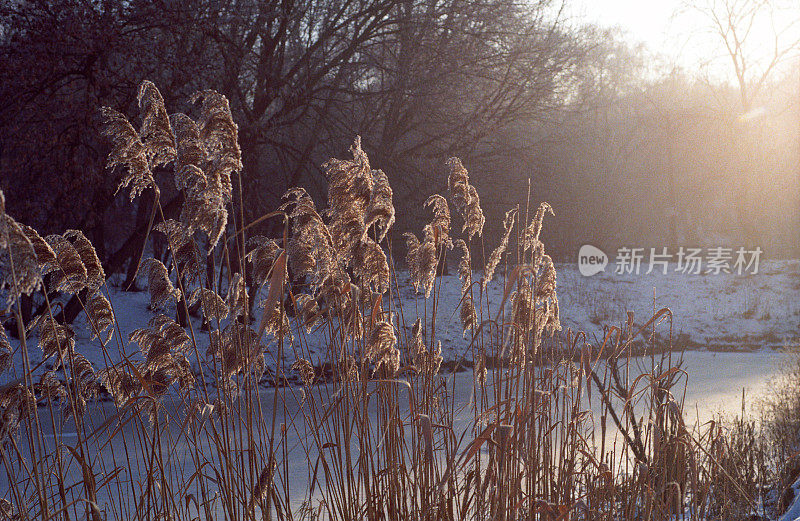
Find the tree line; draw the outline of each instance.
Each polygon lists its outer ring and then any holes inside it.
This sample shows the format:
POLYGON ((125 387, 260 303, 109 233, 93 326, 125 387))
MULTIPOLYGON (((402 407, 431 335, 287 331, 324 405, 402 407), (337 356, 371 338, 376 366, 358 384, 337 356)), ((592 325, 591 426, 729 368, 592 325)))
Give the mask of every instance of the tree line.
MULTIPOLYGON (((775 257, 796 254, 797 195, 798 111, 796 74, 771 75, 751 82, 741 73, 732 84, 705 80, 670 65, 615 31, 575 23, 566 16, 563 2, 548 0, 252 0, 125 1, 58 0, 43 2, 0 1, 0 169, 0 187, 8 194, 7 211, 47 234, 74 228, 85 230, 110 272, 127 272, 131 279, 147 236, 153 198, 143 197, 136 207, 115 190, 121 173, 108 170, 104 162, 110 145, 101 135, 100 106, 135 114, 137 85, 148 78, 162 90, 168 108, 189 113, 197 109, 185 103, 194 91, 213 88, 228 97, 238 128, 244 166, 234 202, 245 225, 276 208, 285 189, 302 184, 320 201, 326 184, 321 164, 330 157, 343 157, 357 134, 375 167, 385 171, 395 192, 399 233, 424 221, 421 194, 446 189, 446 158, 460 156, 480 192, 487 215, 487 233, 500 228, 503 214, 512 205, 549 200, 557 213, 544 237, 554 257, 571 260, 583 242, 605 247, 694 245, 709 240, 762 246, 775 257)), ((179 209, 181 193, 165 191, 160 199, 167 216, 179 209)), ((255 231, 276 233, 264 222, 255 231)))

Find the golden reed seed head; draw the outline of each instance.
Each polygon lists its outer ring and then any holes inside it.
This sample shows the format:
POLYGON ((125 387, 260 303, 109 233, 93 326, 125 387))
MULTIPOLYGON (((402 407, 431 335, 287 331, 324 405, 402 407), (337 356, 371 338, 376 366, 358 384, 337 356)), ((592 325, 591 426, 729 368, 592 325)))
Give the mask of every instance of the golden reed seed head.
POLYGON ((296 308, 302 318, 302 322, 307 332, 310 332, 313 327, 321 317, 321 313, 316 299, 310 295, 306 294, 300 294, 295 296, 295 302, 296 308))
POLYGON ((6 214, 0 212, 0 289, 8 288, 7 303, 9 307, 23 294, 30 294, 35 291, 41 286, 42 278, 34 245, 27 237, 22 226, 6 214))
POLYGON ((404 234, 408 250, 406 257, 406 261, 409 268, 412 283, 418 292, 422 287, 425 291, 426 298, 429 297, 434 285, 437 265, 436 247, 433 241, 426 241, 421 244, 413 233, 408 232, 404 234))
POLYGON ((86 321, 89 328, 92 333, 92 339, 99 338, 104 331, 109 330, 103 342, 108 343, 113 336, 115 320, 113 310, 110 303, 100 290, 96 289, 90 293, 85 302, 86 316, 86 321))
POLYGON ((542 272, 537 282, 536 296, 540 298, 546 298, 555 293, 556 287, 556 281, 557 275, 556 270, 551 258, 547 255, 544 255, 542 261, 542 272))
POLYGON ((554 214, 552 207, 547 202, 541 202, 529 226, 526 227, 522 235, 522 243, 523 251, 527 251, 541 246, 540 237, 544 217, 546 213, 554 214))
POLYGON ((504 227, 505 231, 500 243, 491 254, 484 271, 484 276, 482 284, 484 291, 488 284, 493 278, 495 271, 502 259, 502 255, 506 250, 508 246, 510 235, 514 225, 518 207, 516 207, 506 212, 504 219, 504 227))
POLYGON ((376 225, 378 232, 377 242, 382 242, 387 233, 391 228, 395 220, 395 209, 393 205, 393 192, 389 184, 388 178, 384 172, 380 170, 373 170, 371 174, 373 178, 373 182, 371 195, 365 218, 365 235, 368 231, 370 226, 376 225))
POLYGON ((31 413, 36 405, 35 397, 29 388, 21 384, 0 391, 0 443, 5 443, 5 438, 15 434, 19 426, 31 413))
POLYGON ((251 263, 252 269, 251 273, 256 284, 261 285, 266 283, 273 265, 279 254, 282 251, 278 244, 275 240, 262 236, 255 236, 248 239, 248 245, 254 246, 247 255, 246 259, 251 263))
POLYGON ((69 293, 77 293, 86 287, 88 280, 88 273, 81 257, 74 245, 61 235, 51 235, 44 238, 51 246, 56 255, 56 261, 58 268, 53 271, 53 277, 51 284, 56 290, 69 293))
POLYGON ((107 167, 111 169, 120 166, 126 169, 126 173, 120 182, 117 191, 130 185, 130 200, 132 201, 146 189, 155 185, 147 154, 147 150, 139 135, 124 115, 108 107, 102 107, 101 112, 103 119, 102 133, 113 141, 113 147, 108 156, 107 167))
POLYGON ((469 249, 466 243, 463 239, 457 239, 454 243, 454 247, 460 249, 462 253, 458 268, 458 274, 461 284, 462 295, 467 291, 468 291, 472 283, 472 279, 471 258, 469 249))
POLYGON ((228 316, 229 312, 229 308, 225 301, 213 290, 205 288, 198 288, 193 291, 188 300, 188 304, 191 305, 200 300, 204 318, 209 322, 215 321, 220 322, 228 316))
POLYGON ((54 371, 46 371, 41 376, 37 388, 41 395, 47 399, 52 404, 57 402, 66 403, 68 398, 66 389, 63 384, 58 378, 54 371))
POLYGON ((130 373, 119 367, 113 366, 98 371, 98 377, 102 385, 109 393, 118 405, 118 406, 123 407, 129 403, 141 389, 139 381, 130 373))
POLYGON ((71 241, 86 271, 86 287, 90 289, 95 289, 100 287, 105 281, 105 273, 100 260, 93 245, 80 230, 67 230, 63 235, 64 238, 71 241))
POLYGON ((423 339, 421 318, 418 318, 412 328, 412 333, 407 350, 409 356, 415 369, 422 374, 433 375, 438 373, 442 361, 441 352, 441 340, 439 343, 435 352, 428 351, 423 339))
POLYGON ((206 90, 195 93, 191 98, 192 103, 202 100, 201 112, 197 122, 200 132, 200 136, 207 158, 206 174, 210 183, 216 187, 223 202, 223 206, 231 202, 233 192, 231 178, 232 174, 242 169, 241 152, 238 142, 238 127, 232 117, 228 100, 225 96, 213 90, 206 90))
POLYGON ((466 295, 463 299, 460 311, 460 317, 464 333, 468 330, 473 330, 476 328, 478 319, 473 299, 471 295, 466 295))
POLYGON ((423 206, 426 207, 431 206, 434 214, 434 217, 429 226, 433 236, 433 240, 438 247, 444 244, 449 244, 450 240, 450 234, 451 220, 449 207, 445 198, 438 194, 434 194, 427 199, 423 206))
POLYGON ((241 274, 237 272, 233 276, 229 284, 226 300, 227 306, 232 316, 236 317, 240 316, 244 316, 249 312, 248 295, 245 281, 241 274))
POLYGON ((31 243, 34 249, 42 276, 58 268, 56 255, 51 246, 40 236, 36 230, 29 226, 25 225, 20 225, 25 235, 31 243))
POLYGON ((357 281, 361 284, 364 289, 373 289, 379 293, 384 293, 389 289, 390 279, 390 272, 386 256, 380 245, 367 236, 356 248, 355 253, 353 267, 353 271, 357 281))
POLYGON ((307 360, 302 358, 297 360, 292 364, 291 369, 296 372, 297 372, 304 386, 309 386, 313 384, 315 376, 315 372, 311 363, 307 360))
POLYGON ((163 308, 167 301, 172 299, 179 300, 181 292, 173 286, 169 276, 168 271, 162 262, 157 259, 149 258, 142 263, 141 269, 147 274, 151 309, 157 310, 163 308))
POLYGON ((145 154, 151 166, 159 166, 167 164, 174 160, 176 156, 175 138, 173 133, 161 93, 152 82, 145 80, 140 83, 137 99, 139 106, 142 123, 139 133, 140 138, 145 148, 145 154))
POLYGON ((11 368, 13 361, 13 350, 9 342, 5 332, 5 328, 0 325, 0 376, 6 371, 11 368))
POLYGON ((170 116, 170 123, 175 136, 176 148, 176 159, 174 169, 174 178, 177 189, 188 190, 200 184, 207 184, 206 175, 202 168, 207 163, 207 156, 200 135, 200 130, 196 122, 183 113, 175 113, 170 116))
POLYGON ((386 376, 390 378, 394 376, 399 369, 400 363, 400 353, 396 346, 397 342, 393 327, 390 321, 379 321, 373 328, 370 334, 369 340, 363 354, 366 361, 375 361, 375 373, 378 373, 381 368, 385 369, 386 376))
POLYGON ((480 199, 475 187, 469 184, 468 172, 458 158, 452 156, 447 162, 450 172, 448 178, 448 187, 453 205, 464 220, 462 232, 467 232, 469 241, 476 235, 481 236, 486 219, 480 206, 480 199))
POLYGON ((75 334, 72 328, 68 325, 63 325, 56 322, 50 314, 38 316, 29 326, 29 328, 37 327, 39 341, 39 345, 43 353, 43 359, 47 359, 54 355, 57 355, 55 369, 59 368, 70 352, 74 351, 75 341, 75 334))

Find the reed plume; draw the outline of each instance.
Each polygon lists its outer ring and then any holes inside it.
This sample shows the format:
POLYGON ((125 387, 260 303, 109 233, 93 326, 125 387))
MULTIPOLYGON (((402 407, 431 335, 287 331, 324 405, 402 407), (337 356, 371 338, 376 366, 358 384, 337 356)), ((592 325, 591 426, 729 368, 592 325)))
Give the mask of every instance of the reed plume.
POLYGON ((206 151, 203 146, 199 128, 196 122, 184 113, 170 114, 170 122, 174 133, 176 145, 176 157, 174 167, 174 179, 176 187, 180 190, 188 191, 209 184, 203 169, 207 161, 206 151))
POLYGON ((360 309, 362 291, 357 285, 350 282, 339 281, 341 285, 333 285, 337 282, 332 280, 333 284, 327 288, 326 294, 333 297, 329 299, 334 303, 335 313, 338 317, 345 333, 355 339, 360 339, 364 337, 366 331, 364 321, 360 309))
POLYGON ((421 243, 413 233, 408 232, 404 234, 408 251, 406 257, 406 261, 409 268, 412 284, 414 285, 415 291, 419 292, 420 288, 424 289, 425 297, 428 298, 433 288, 435 280, 437 263, 437 255, 436 246, 432 234, 428 234, 425 241, 421 243))
POLYGON ((296 277, 310 275, 310 282, 313 292, 317 291, 329 281, 350 280, 339 264, 337 253, 331 232, 317 211, 313 201, 303 188, 295 188, 283 195, 287 200, 280 208, 285 211, 292 207, 288 214, 292 224, 292 235, 288 245, 289 264, 296 277))
POLYGON ((264 331, 272 335, 276 338, 282 338, 288 335, 290 339, 293 339, 291 332, 291 325, 288 317, 284 310, 282 301, 278 299, 274 302, 274 306, 268 314, 265 306, 269 305, 269 301, 265 299, 258 303, 260 307, 265 308, 265 315, 268 319, 264 323, 264 331))
POLYGON ((390 279, 390 270, 388 264, 386 255, 380 245, 367 236, 363 241, 359 243, 355 250, 353 266, 353 272, 357 280, 365 291, 365 295, 368 289, 373 289, 378 293, 384 293, 389 289, 390 279))
POLYGON ((341 263, 346 266, 351 262, 354 250, 366 231, 365 218, 372 194, 373 184, 373 176, 366 153, 362 150, 360 137, 357 136, 350 150, 353 155, 353 160, 341 160, 333 158, 323 164, 328 180, 328 199, 330 220, 329 227, 341 263))
POLYGON ((29 416, 33 413, 36 403, 35 397, 28 387, 19 383, 18 385, 8 387, 0 391, 0 445, 4 444, 5 440, 16 433, 20 424, 29 416))
MULTIPOLYGON (((102 387, 106 389, 119 407, 124 407, 132 402, 141 389, 141 385, 137 379, 131 373, 116 366, 112 366, 99 370, 97 375, 102 387)), ((139 373, 145 373, 146 369, 142 367, 139 373)))
POLYGON ((230 203, 233 195, 231 176, 242 169, 241 152, 238 141, 238 127, 233 120, 228 100, 225 96, 213 90, 206 90, 194 94, 191 99, 191 103, 202 102, 200 116, 198 120, 199 133, 208 161, 206 174, 214 188, 219 190, 225 204, 230 203))
POLYGON ((180 298, 181 292, 173 286, 169 276, 168 271, 161 261, 153 258, 148 258, 142 264, 142 269, 147 273, 150 296, 150 305, 151 309, 156 310, 163 308, 166 303, 173 298, 177 301, 180 298))
POLYGON ((441 340, 438 344, 436 351, 428 350, 423 339, 421 319, 418 318, 412 328, 412 335, 407 349, 414 367, 419 373, 432 376, 438 374, 443 359, 441 355, 441 340))
POLYGON ((41 274, 43 276, 54 270, 58 267, 56 255, 49 243, 40 236, 36 230, 29 226, 25 225, 20 225, 25 235, 31 243, 34 249, 41 274))
POLYGON ((0 322, 0 377, 6 371, 11 368, 13 361, 13 350, 6 335, 4 326, 0 322))
POLYGON ((254 280, 258 285, 262 285, 267 282, 271 269, 281 250, 277 242, 274 240, 264 236, 255 236, 248 239, 248 244, 254 246, 252 250, 246 255, 246 259, 251 263, 252 269, 251 273, 254 280))
POLYGON ((137 343, 146 360, 146 369, 156 369, 166 365, 171 357, 171 345, 159 331, 149 328, 138 328, 131 332, 129 336, 129 341, 137 343))
POLYGON ((315 376, 315 372, 311 363, 307 359, 299 358, 292 364, 291 369, 296 372, 305 386, 309 386, 313 384, 315 376))
POLYGON ((522 235, 522 247, 524 252, 533 249, 541 248, 540 236, 542 228, 544 216, 548 213, 555 215, 552 208, 547 202, 541 202, 529 226, 526 227, 522 235))
POLYGON ((145 154, 151 167, 164 165, 173 161, 176 155, 175 140, 161 93, 152 82, 145 80, 140 83, 137 97, 142 121, 139 135, 145 149, 145 154))
POLYGON ((393 192, 389 184, 388 178, 382 170, 373 170, 371 173, 373 180, 369 203, 366 213, 365 220, 365 235, 371 225, 375 225, 378 232, 377 237, 378 242, 382 242, 387 233, 391 228, 395 220, 395 209, 393 205, 393 192))
POLYGON ((248 504, 248 511, 253 512, 256 504, 264 500, 265 496, 269 493, 271 484, 273 480, 273 476, 277 465, 274 460, 270 460, 263 468, 253 489, 250 500, 248 504))
POLYGON ((113 169, 120 166, 126 169, 126 173, 121 180, 116 191, 130 186, 130 200, 132 201, 140 195, 143 191, 152 186, 156 187, 147 155, 147 150, 139 135, 124 115, 108 107, 102 107, 101 112, 103 119, 102 133, 113 141, 113 147, 108 156, 106 168, 113 169))
POLYGON ((546 321, 545 327, 551 335, 557 331, 561 331, 560 314, 558 297, 556 287, 556 283, 557 273, 552 259, 548 256, 544 254, 544 267, 543 272, 539 279, 536 290, 537 298, 545 299, 546 321))
POLYGON ((495 271, 499 264, 508 246, 510 235, 514 225, 518 208, 514 208, 506 212, 503 225, 505 231, 500 243, 491 254, 484 270, 484 276, 481 282, 484 291, 493 278, 495 271))
POLYGON ((60 367, 67 354, 74 351, 75 343, 75 333, 71 326, 60 324, 48 314, 37 317, 28 327, 30 329, 36 328, 39 340, 39 346, 43 354, 43 360, 51 357, 57 354, 56 368, 60 367))
POLYGON ((100 387, 97 376, 91 363, 86 357, 77 352, 73 352, 69 358, 69 363, 71 374, 71 387, 75 390, 74 395, 77 415, 81 417, 85 414, 87 402, 96 399, 100 387))
POLYGON ((450 244, 450 234, 451 218, 448 204, 445 198, 438 194, 434 194, 427 199, 423 206, 426 207, 431 206, 435 216, 429 225, 433 235, 432 240, 437 247, 450 244))
POLYGON ((153 229, 164 234, 169 245, 169 250, 172 255, 172 263, 177 272, 182 276, 186 277, 186 282, 193 282, 198 280, 200 273, 197 253, 192 236, 192 230, 183 223, 172 219, 168 219, 155 225, 153 229))
POLYGON ((226 207, 226 196, 220 186, 209 185, 205 187, 196 186, 185 192, 185 199, 181 213, 180 218, 190 231, 199 230, 205 233, 208 239, 208 252, 211 252, 219 241, 226 228, 228 219, 228 211, 226 207))
POLYGON ((92 338, 99 338, 104 331, 108 330, 104 343, 108 343, 113 337, 115 320, 111 305, 107 298, 98 290, 94 290, 88 296, 85 303, 86 318, 87 324, 92 332, 92 338))
POLYGON ((226 301, 219 296, 215 291, 205 288, 198 288, 189 295, 188 303, 190 306, 194 304, 199 300, 204 318, 209 322, 215 321, 218 323, 225 319, 228 315, 230 310, 226 301))
POLYGON ((216 358, 221 365, 223 377, 228 381, 237 374, 249 370, 252 363, 256 361, 264 348, 260 343, 258 333, 247 325, 232 321, 222 331, 214 330, 211 334, 211 343, 208 350, 208 354, 216 358))
POLYGON ((450 192, 452 203, 464 221, 462 232, 466 232, 470 241, 475 235, 481 236, 486 219, 480 206, 480 199, 476 189, 469 182, 469 176, 460 159, 453 157, 446 162, 450 170, 448 178, 448 188, 450 192))
POLYGON ((50 285, 55 290, 67 293, 77 293, 86 287, 88 282, 88 273, 85 265, 79 253, 73 244, 63 236, 59 235, 50 235, 44 238, 49 243, 56 255, 56 261, 58 268, 52 272, 52 277, 50 285))
MULTIPOLYGON (((34 246, 24 232, 22 226, 4 212, 0 212, 0 289, 8 288, 7 303, 10 307, 22 294, 31 294, 40 287, 42 279, 38 260, 34 246)), ((2 202, 2 192, 0 192, 0 202, 2 202)))
POLYGON ((226 299, 227 307, 231 314, 235 317, 248 315, 249 311, 249 306, 247 290, 244 279, 240 273, 235 273, 230 282, 226 299))
POLYGON ((370 334, 368 342, 363 354, 363 360, 374 362, 374 372, 378 375, 381 368, 384 370, 386 377, 391 378, 396 374, 400 367, 400 353, 397 347, 397 341, 392 324, 388 321, 379 321, 373 328, 370 334))
MULTIPOLYGON (((511 359, 513 364, 520 364, 525 361, 526 351, 528 344, 528 334, 532 329, 537 327, 537 319, 531 286, 527 278, 523 278, 518 285, 518 289, 511 295, 512 307, 512 350, 511 359)), ((538 322, 544 325, 545 321, 539 317, 538 322)), ((534 344, 534 352, 539 345, 534 344)), ((537 332, 541 331, 541 328, 537 328, 537 332)))
POLYGON ((310 295, 306 294, 299 294, 295 296, 295 306, 302 319, 302 323, 306 329, 309 333, 322 316, 316 299, 310 295))
POLYGON ((93 245, 80 230, 68 230, 63 235, 64 238, 71 241, 86 271, 86 287, 93 290, 99 288, 105 281, 106 276, 100 260, 93 245))
POLYGON ((67 391, 64 385, 59 379, 55 372, 49 370, 42 373, 42 374, 38 383, 35 387, 35 391, 36 391, 51 404, 65 403, 68 399, 67 391))
POLYGON ((462 298, 460 311, 460 315, 463 331, 474 330, 477 324, 478 319, 471 291, 472 281, 472 271, 470 251, 468 246, 463 239, 457 239, 454 243, 454 247, 460 249, 462 253, 458 268, 458 275, 461 282, 461 292, 462 298))
MULTIPOLYGON (((237 130, 220 125, 218 133, 200 126, 185 114, 179 113, 171 115, 170 119, 175 130, 177 154, 174 169, 175 185, 184 192, 185 198, 181 214, 181 221, 186 228, 185 233, 190 237, 196 228, 207 234, 209 242, 209 251, 213 249, 224 231, 228 216, 226 206, 232 198, 230 174, 241 167, 236 151, 230 149, 229 141, 237 139, 237 130), (216 171, 206 171, 216 167, 216 171), (217 136, 223 143, 217 142, 217 136)), ((219 117, 207 114, 205 124, 213 126, 219 117)), ((215 96, 210 96, 216 101, 209 104, 223 103, 215 96)))

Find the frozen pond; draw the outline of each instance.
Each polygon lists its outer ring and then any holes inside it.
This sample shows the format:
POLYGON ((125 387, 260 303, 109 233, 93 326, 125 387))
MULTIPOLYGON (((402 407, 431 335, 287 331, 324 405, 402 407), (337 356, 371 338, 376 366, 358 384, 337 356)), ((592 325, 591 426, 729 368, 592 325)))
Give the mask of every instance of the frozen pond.
MULTIPOLYGON (((718 352, 690 351, 685 353, 683 368, 690 375, 684 401, 687 423, 705 422, 724 410, 732 415, 740 413, 742 404, 742 389, 745 389, 748 413, 756 411, 754 405, 769 387, 771 379, 791 360, 790 355, 771 350, 748 352, 718 352)), ((282 476, 278 478, 289 502, 296 505, 307 497, 312 465, 306 451, 315 451, 311 435, 303 420, 302 390, 294 387, 286 396, 285 406, 279 401, 278 422, 296 426, 287 430, 287 441, 282 457, 286 462, 288 481, 282 476)), ((96 469, 105 468, 106 474, 123 465, 128 487, 141 491, 145 483, 147 465, 142 463, 135 457, 148 442, 135 433, 130 422, 106 444, 113 429, 104 430, 94 438, 93 444, 102 447, 97 453, 89 455, 96 469), (123 464, 129 457, 133 460, 131 465, 123 464)), ((209 443, 190 442, 179 422, 172 422, 162 435, 170 437, 171 450, 162 454, 162 458, 174 465, 183 476, 191 475, 199 463, 196 457, 197 450, 213 452, 209 443)), ((452 380, 456 409, 472 399, 472 370, 445 377, 452 380)), ((91 406, 87 420, 96 427, 115 414, 115 407, 108 402, 91 406)), ((43 422, 45 449, 51 452, 54 448, 53 426, 45 409, 40 409, 43 422)), ((260 392, 264 418, 270 418, 276 391, 269 389, 260 392)), ((456 417, 456 434, 459 435, 471 427, 471 413, 456 417)), ((74 427, 68 423, 61 426, 63 443, 75 443, 74 427)), ((8 497, 8 476, 3 472, 0 476, 0 497, 8 497)), ((329 401, 327 389, 318 386, 315 391, 324 403, 329 401)), ((108 493, 115 494, 116 490, 106 489, 99 494, 99 502, 108 501, 108 493)), ((80 468, 74 464, 70 470, 76 482, 80 482, 80 468)), ((635 365, 649 367, 650 359, 638 358, 635 365)), ((401 403, 401 414, 408 414, 407 403, 401 403)), ((266 439, 255 439, 255 445, 266 446, 266 439)), ((129 504, 123 508, 134 511, 137 505, 129 504)), ((407 401, 406 392, 400 392, 401 401, 407 401)), ((594 397, 593 408, 598 409, 599 399, 594 397)), ((377 407, 369 406, 372 414, 376 414, 377 407)), ((464 440, 470 440, 473 435, 468 433, 464 440)), ((212 454, 208 459, 215 460, 212 454)))

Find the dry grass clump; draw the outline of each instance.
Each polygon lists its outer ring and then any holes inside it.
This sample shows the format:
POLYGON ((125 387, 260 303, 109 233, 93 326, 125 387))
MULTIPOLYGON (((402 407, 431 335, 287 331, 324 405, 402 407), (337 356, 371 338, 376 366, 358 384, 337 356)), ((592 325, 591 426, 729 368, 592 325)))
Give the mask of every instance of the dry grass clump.
POLYGON ((236 222, 234 180, 242 167, 236 127, 226 98, 215 91, 198 92, 199 118, 169 113, 156 86, 144 81, 139 89, 140 130, 123 115, 105 107, 105 132, 113 144, 108 165, 122 168, 120 188, 129 187, 132 199, 151 189, 156 196, 151 225, 167 238, 170 260, 144 259, 138 269, 148 280, 153 319, 123 338, 105 284, 105 274, 89 241, 77 230, 43 239, 0 210, 0 267, 10 313, 21 323, 20 296, 40 289, 78 295, 105 364, 96 368, 76 347, 74 329, 60 321, 51 301, 33 325, 48 371, 31 362, 24 333, 15 351, 0 328, 0 369, 12 380, 0 389, 0 464, 9 480, 0 490, 2 513, 18 519, 381 519, 627 519, 660 520, 687 513, 698 519, 756 513, 757 503, 723 503, 735 491, 754 501, 757 488, 729 454, 747 451, 745 429, 727 454, 715 430, 699 436, 684 425, 679 396, 684 381, 678 354, 653 355, 639 374, 634 371, 633 340, 671 315, 664 309, 639 330, 630 319, 595 343, 570 331, 547 341, 561 329, 556 267, 540 239, 543 219, 553 209, 543 202, 528 220, 529 207, 508 210, 500 243, 483 245, 484 216, 477 192, 460 160, 449 159, 448 195, 431 195, 422 210, 433 215, 420 234, 406 234, 408 276, 416 292, 416 312, 403 308, 397 291, 406 281, 388 254, 395 214, 388 175, 372 167, 358 137, 351 148, 352 159, 332 159, 323 165, 328 179, 328 208, 320 210, 304 188, 292 188, 270 218, 283 218, 287 233, 283 237, 247 236, 248 223, 236 222), (459 250, 460 316, 468 347, 462 355, 473 363, 472 396, 464 403, 457 399, 456 376, 443 375, 442 344, 437 338, 438 268, 451 248, 459 250), (171 167, 184 200, 179 219, 166 218, 152 169, 171 167), (485 286, 502 272, 503 301, 490 304, 485 286), (493 247, 477 282, 470 252, 493 247), (102 388, 114 399, 107 405, 93 403, 102 388), (464 222, 460 234, 451 221, 451 211, 464 222), (263 380, 275 385, 273 392, 259 389, 263 380), (303 386, 283 386, 293 379, 303 386))

